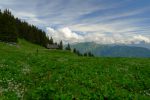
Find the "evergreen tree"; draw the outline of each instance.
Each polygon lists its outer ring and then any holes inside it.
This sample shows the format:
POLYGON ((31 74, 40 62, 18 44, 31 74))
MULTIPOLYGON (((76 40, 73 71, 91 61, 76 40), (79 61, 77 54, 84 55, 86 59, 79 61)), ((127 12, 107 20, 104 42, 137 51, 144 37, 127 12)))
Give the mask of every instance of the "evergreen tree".
POLYGON ((62 39, 59 44, 59 49, 62 50, 63 50, 63 44, 62 39))
POLYGON ((94 57, 94 53, 93 55, 90 51, 89 55, 90 57, 94 57))
POLYGON ((88 56, 88 53, 85 53, 82 55, 87 56, 88 56))
POLYGON ((95 56, 90 52, 87 52, 83 54, 84 56, 93 57, 95 56))
POLYGON ((92 53, 90 52, 88 52, 88 56, 91 57, 92 55, 92 53))
POLYGON ((6 9, 3 13, 0 14, 0 40, 2 41, 13 42, 17 42, 17 29, 15 23, 14 16, 12 16, 10 12, 8 12, 10 11, 6 9))
POLYGON ((54 44, 53 40, 52 36, 49 42, 50 44, 54 44))
POLYGON ((77 51, 74 47, 73 52, 76 53, 77 53, 77 51))
POLYGON ((31 25, 24 21, 22 21, 19 19, 14 17, 9 10, 5 9, 7 10, 3 10, 5 11, 3 12, 2 13, 0 9, 0 41, 13 42, 17 42, 17 38, 21 38, 33 43, 46 47, 49 42, 51 41, 52 44, 53 40, 49 40, 49 38, 47 37, 45 32, 40 29, 39 29, 33 25, 31 25))
POLYGON ((66 48, 66 50, 71 51, 71 48, 69 42, 66 48))
POLYGON ((1 9, 0 8, 0 18, 2 14, 1 9))
POLYGON ((78 56, 83 56, 79 51, 78 49, 77 51, 76 51, 78 56))

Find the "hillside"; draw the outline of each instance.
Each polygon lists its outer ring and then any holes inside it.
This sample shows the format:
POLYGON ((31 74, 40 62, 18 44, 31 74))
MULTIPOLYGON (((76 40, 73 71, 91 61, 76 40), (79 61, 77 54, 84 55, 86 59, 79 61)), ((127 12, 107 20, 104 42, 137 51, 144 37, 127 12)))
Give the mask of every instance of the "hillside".
POLYGON ((14 16, 8 9, 6 9, 3 11, 2 12, 0 8, 0 41, 7 42, 15 42, 17 43, 19 38, 24 39, 32 43, 40 45, 46 48, 47 48, 48 43, 49 44, 54 44, 53 41, 52 36, 50 40, 49 38, 44 31, 40 29, 35 26, 28 23, 27 22, 15 17, 14 16))
POLYGON ((121 100, 125 99, 127 100, 131 99, 132 100, 146 100, 150 99, 150 71, 149 73, 150 67, 150 59, 146 58, 101 58, 79 57, 72 53, 64 51, 56 50, 48 50, 42 47, 29 43, 24 40, 19 40, 19 44, 15 45, 3 43, 0 42, 0 100, 19 100, 17 99, 26 100, 52 100, 50 99, 58 100, 56 99, 65 100, 82 100, 80 99, 89 100, 89 99, 96 100, 109 100, 107 99, 121 100))
POLYGON ((91 51, 95 56, 108 57, 150 57, 150 49, 142 47, 141 47, 138 45, 117 45, 113 44, 113 45, 110 44, 106 45, 108 44, 104 45, 98 44, 91 42, 86 42, 84 43, 80 43, 74 44, 73 43, 72 48, 76 48, 77 49, 81 52, 83 53, 86 52, 91 51))
POLYGON ((119 45, 115 46, 110 46, 109 48, 109 46, 106 48, 102 48, 101 53, 100 54, 99 51, 101 49, 97 48, 97 50, 94 50, 96 51, 94 52, 98 54, 99 53, 99 57, 100 56, 115 57, 150 57, 150 50, 145 48, 137 47, 124 46, 120 46, 119 45))
POLYGON ((150 43, 141 43, 137 44, 131 44, 127 46, 130 46, 141 47, 145 48, 150 49, 150 43))

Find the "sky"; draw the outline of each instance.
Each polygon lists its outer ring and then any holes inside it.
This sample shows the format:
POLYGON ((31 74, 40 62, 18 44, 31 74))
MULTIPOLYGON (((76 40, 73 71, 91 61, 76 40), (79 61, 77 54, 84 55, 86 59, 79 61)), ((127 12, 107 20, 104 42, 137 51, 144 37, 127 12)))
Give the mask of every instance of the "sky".
POLYGON ((3 9, 8 9, 17 17, 28 22, 29 23, 35 25, 46 32, 47 36, 53 37, 56 42, 59 42, 61 39, 65 43, 91 42, 95 42, 101 44, 119 44, 144 43, 150 43, 150 0, 0 0, 0 9, 5 10, 3 9))

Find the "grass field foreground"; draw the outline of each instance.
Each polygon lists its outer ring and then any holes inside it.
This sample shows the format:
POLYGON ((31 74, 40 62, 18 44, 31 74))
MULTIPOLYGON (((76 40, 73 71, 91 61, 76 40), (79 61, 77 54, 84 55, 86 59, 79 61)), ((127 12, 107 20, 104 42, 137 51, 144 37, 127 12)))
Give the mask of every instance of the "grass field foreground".
POLYGON ((58 100, 56 99, 65 100, 109 100, 150 100, 150 58, 101 58, 79 57, 72 53, 66 51, 52 50, 48 50, 39 46, 29 43, 23 40, 19 40, 19 44, 15 45, 0 42, 0 100, 44 100, 58 100))

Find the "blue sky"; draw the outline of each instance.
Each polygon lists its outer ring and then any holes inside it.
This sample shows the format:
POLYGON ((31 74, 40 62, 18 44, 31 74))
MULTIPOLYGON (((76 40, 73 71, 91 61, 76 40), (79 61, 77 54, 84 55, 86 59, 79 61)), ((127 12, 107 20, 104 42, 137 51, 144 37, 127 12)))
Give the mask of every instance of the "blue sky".
POLYGON ((62 40, 67 43, 68 42, 72 43, 79 42, 90 42, 92 41, 98 43, 105 44, 124 43, 122 44, 138 43, 143 42, 150 43, 150 0, 0 0, 0 8, 3 9, 7 8, 10 9, 15 16, 21 18, 19 19, 25 20, 31 24, 33 24, 46 31, 47 34, 50 38, 51 36, 57 41, 58 41, 62 40))

